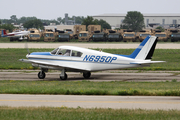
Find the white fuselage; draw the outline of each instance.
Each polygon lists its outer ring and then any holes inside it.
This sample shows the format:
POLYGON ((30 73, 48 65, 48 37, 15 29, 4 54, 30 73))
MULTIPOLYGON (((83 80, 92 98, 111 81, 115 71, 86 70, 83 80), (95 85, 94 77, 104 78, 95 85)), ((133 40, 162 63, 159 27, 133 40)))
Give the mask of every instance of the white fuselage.
MULTIPOLYGON (((69 47, 69 49, 73 50, 77 50, 83 53, 80 57, 74 56, 53 55, 49 52, 39 53, 33 53, 29 55, 27 55, 28 60, 32 60, 36 61, 37 64, 31 64, 38 67, 42 67, 52 69, 57 69, 66 68, 66 69, 71 71, 71 69, 79 71, 100 71, 105 70, 118 69, 134 67, 139 67, 143 65, 136 64, 132 64, 139 60, 134 59, 118 55, 102 52, 97 51, 93 50, 85 49, 86 48, 69 47), (42 64, 39 66, 38 62, 42 64), (49 63, 49 65, 45 65, 47 64, 45 63, 49 63), (52 65, 51 67, 50 65, 51 63, 52 65), (43 64, 44 62, 45 64, 43 64), (55 66, 56 64, 56 68, 55 66), (58 66, 59 64, 59 68, 58 66)), ((68 46, 65 46, 65 48, 68 48, 68 46)), ((142 61, 141 59, 140 61, 142 61)))
POLYGON ((15 32, 9 33, 8 32, 7 37, 13 37, 24 36, 30 34, 30 32, 28 31, 21 31, 19 32, 15 32))

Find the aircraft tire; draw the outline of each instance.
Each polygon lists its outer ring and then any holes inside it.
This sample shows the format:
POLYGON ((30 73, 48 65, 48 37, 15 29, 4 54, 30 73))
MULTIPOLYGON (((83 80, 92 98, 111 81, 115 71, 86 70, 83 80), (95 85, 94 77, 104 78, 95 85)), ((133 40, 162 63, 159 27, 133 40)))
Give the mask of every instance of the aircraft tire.
POLYGON ((65 72, 64 76, 60 76, 61 81, 62 80, 66 80, 67 78, 67 74, 65 72))
POLYGON ((90 78, 91 74, 91 72, 83 72, 83 77, 87 79, 90 78))
POLYGON ((38 78, 40 79, 44 79, 46 75, 44 71, 42 71, 40 72, 38 74, 38 78), (42 75, 41 73, 42 72, 42 75))

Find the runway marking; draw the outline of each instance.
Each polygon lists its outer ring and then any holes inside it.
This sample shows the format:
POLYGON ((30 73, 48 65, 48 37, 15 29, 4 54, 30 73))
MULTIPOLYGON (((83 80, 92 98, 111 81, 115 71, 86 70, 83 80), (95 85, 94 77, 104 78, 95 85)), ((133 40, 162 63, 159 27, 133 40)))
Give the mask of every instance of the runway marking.
POLYGON ((180 102, 168 102, 158 101, 160 102, 154 101, 61 101, 47 100, 10 100, 0 99, 0 101, 13 102, 57 102, 61 103, 59 102, 67 103, 71 102, 76 103, 135 103, 148 104, 146 103, 151 104, 180 104, 180 102))

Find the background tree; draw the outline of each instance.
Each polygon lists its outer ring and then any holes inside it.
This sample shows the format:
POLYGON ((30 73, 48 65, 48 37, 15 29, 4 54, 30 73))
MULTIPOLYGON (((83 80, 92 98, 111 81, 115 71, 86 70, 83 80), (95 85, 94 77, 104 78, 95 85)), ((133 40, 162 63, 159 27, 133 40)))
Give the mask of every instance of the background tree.
POLYGON ((16 28, 11 24, 2 24, 1 26, 0 24, 0 29, 1 29, 9 30, 10 32, 14 31, 12 30, 16 28))
POLYGON ((160 26, 159 26, 155 28, 158 29, 162 31, 163 32, 166 30, 160 26))
POLYGON ((60 24, 62 19, 61 17, 58 17, 57 20, 60 24))
POLYGON ((90 25, 101 25, 101 29, 106 29, 104 28, 108 29, 111 29, 111 26, 105 21, 101 19, 102 20, 100 20, 95 19, 94 21, 93 17, 87 16, 87 18, 84 18, 82 22, 82 25, 86 25, 87 28, 89 24, 90 25))
POLYGON ((40 21, 42 20, 36 19, 32 20, 30 20, 24 23, 24 28, 28 28, 27 29, 31 28, 44 29, 43 23, 40 21))
POLYGON ((9 17, 11 18, 11 20, 15 23, 17 23, 17 19, 18 20, 16 16, 17 15, 13 15, 9 17))
POLYGON ((110 24, 105 21, 101 19, 102 20, 97 20, 98 25, 101 25, 101 29, 111 29, 111 28, 110 24))
POLYGON ((132 29, 134 31, 138 31, 142 30, 145 26, 144 22, 144 18, 142 14, 140 12, 134 11, 129 11, 125 17, 124 21, 123 19, 122 27, 129 28, 127 29, 132 29))
POLYGON ((82 21, 82 25, 86 25, 87 28, 88 26, 89 25, 98 25, 98 21, 93 19, 94 18, 90 16, 86 16, 88 17, 86 18, 82 21))
POLYGON ((1 25, 1 21, 0 19, 0 23, 1 25))
MULTIPOLYGON (((75 23, 77 24, 81 24, 83 22, 84 18, 83 16, 79 16, 75 17, 75 23)), ((72 18, 74 17, 73 15, 72 18)))

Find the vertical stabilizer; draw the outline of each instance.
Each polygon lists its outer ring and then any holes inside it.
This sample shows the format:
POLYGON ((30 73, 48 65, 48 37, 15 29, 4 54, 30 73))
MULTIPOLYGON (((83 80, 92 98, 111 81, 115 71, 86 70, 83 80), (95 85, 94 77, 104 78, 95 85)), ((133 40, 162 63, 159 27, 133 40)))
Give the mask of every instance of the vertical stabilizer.
POLYGON ((1 33, 1 37, 5 37, 7 34, 5 30, 2 30, 1 33))
POLYGON ((143 41, 136 49, 131 55, 129 55, 130 58, 139 59, 145 60, 153 58, 152 57, 157 43, 157 37, 155 36, 147 36, 143 41))

